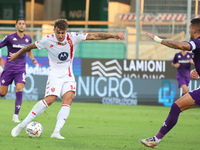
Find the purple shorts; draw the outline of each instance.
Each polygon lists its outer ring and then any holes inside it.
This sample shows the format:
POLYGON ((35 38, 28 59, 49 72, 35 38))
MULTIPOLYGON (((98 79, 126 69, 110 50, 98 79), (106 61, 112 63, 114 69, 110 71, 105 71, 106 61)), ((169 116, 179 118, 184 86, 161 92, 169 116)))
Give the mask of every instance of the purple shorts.
POLYGON ((200 105, 200 88, 197 88, 197 89, 190 92, 189 93, 194 100, 195 100, 195 104, 200 105))
POLYGON ((26 72, 24 71, 3 71, 1 75, 1 77, 0 81, 1 85, 7 86, 11 84, 14 79, 15 85, 18 83, 24 83, 25 85, 26 81, 26 72))
POLYGON ((184 86, 184 84, 188 86, 190 81, 190 78, 178 77, 180 78, 177 78, 179 89, 183 84, 184 86))

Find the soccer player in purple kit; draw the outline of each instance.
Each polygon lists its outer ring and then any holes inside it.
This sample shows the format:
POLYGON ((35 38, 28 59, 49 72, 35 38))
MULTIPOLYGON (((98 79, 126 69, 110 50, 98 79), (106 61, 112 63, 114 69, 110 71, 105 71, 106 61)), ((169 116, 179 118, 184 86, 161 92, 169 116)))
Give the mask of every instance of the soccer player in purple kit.
MULTIPOLYGON (((172 104, 171 109, 166 120, 165 121, 157 134, 153 137, 145 139, 141 139, 140 141, 144 146, 152 148, 157 148, 161 140, 176 124, 180 113, 185 110, 197 107, 200 105, 200 88, 197 88, 197 89, 190 92, 181 97, 176 101, 172 104)), ((195 18, 190 21, 190 27, 189 33, 190 31, 190 37, 191 41, 189 42, 180 42, 172 40, 162 39, 155 35, 150 33, 146 33, 150 38, 159 43, 171 48, 183 50, 181 51, 192 51, 193 55, 194 55, 193 59, 196 70, 195 72, 194 70, 191 76, 192 78, 197 79, 199 74, 200 74, 200 18, 195 18)))
MULTIPOLYGON (((18 31, 14 33, 6 36, 0 43, 0 48, 6 46, 7 46, 8 52, 4 69, 1 75, 0 84, 0 96, 3 97, 7 94, 8 90, 8 87, 12 82, 14 80, 16 87, 16 92, 15 109, 12 121, 15 122, 20 122, 18 118, 18 115, 21 107, 22 101, 23 88, 24 88, 26 81, 26 66, 25 68, 26 60, 26 53, 25 53, 19 57, 19 58, 14 61, 10 62, 8 61, 9 53, 15 53, 18 51, 22 48, 31 43, 32 43, 32 41, 31 37, 25 34, 24 31, 26 27, 25 20, 20 18, 16 20, 16 24, 15 26, 17 30, 18 31)), ((27 54, 34 64, 35 65, 37 64, 37 60, 35 59, 31 50, 27 53, 27 54)))
POLYGON ((172 66, 176 68, 177 68, 176 80, 177 78, 179 88, 183 89, 182 90, 182 96, 187 93, 189 92, 188 86, 190 81, 190 72, 191 64, 194 64, 192 57, 192 53, 190 53, 186 51, 182 51, 180 52, 175 54, 175 55, 172 61, 172 66))

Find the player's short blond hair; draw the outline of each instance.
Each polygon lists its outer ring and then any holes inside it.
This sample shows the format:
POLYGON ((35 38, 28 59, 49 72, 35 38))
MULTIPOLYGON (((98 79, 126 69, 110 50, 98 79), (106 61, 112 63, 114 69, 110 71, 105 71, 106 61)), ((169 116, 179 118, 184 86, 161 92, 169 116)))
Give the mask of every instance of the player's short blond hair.
POLYGON ((56 27, 62 30, 67 30, 68 26, 67 19, 62 19, 64 18, 55 20, 54 27, 55 29, 56 27))

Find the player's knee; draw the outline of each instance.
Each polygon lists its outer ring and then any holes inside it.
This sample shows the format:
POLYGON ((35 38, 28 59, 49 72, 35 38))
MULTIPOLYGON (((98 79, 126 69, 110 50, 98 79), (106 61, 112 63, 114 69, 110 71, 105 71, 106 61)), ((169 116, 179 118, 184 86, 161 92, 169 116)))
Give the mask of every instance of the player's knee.
POLYGON ((45 99, 46 102, 49 107, 56 99, 58 97, 54 95, 49 95, 51 96, 47 96, 45 99))

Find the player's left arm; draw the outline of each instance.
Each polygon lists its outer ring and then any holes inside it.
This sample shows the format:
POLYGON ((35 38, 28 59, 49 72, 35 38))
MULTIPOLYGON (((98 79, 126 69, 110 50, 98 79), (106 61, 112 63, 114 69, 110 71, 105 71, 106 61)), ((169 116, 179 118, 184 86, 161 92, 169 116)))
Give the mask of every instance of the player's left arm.
POLYGON ((173 40, 163 39, 162 39, 155 35, 150 33, 146 33, 147 35, 148 36, 156 42, 164 45, 171 48, 178 49, 185 51, 190 51, 191 49, 191 47, 189 43, 187 42, 181 42, 173 40))
POLYGON ((171 65, 176 68, 179 68, 180 67, 180 63, 173 63, 172 61, 171 65))
POLYGON ((123 40, 125 39, 125 37, 123 33, 120 32, 116 34, 102 33, 88 34, 86 40, 100 40, 112 38, 123 40))
POLYGON ((190 58, 190 63, 194 65, 194 62, 192 58, 190 58))
POLYGON ((34 57, 33 52, 31 50, 27 52, 28 56, 32 61, 35 66, 36 66, 38 62, 37 61, 34 57))
POLYGON ((9 61, 9 62, 15 60, 21 55, 26 52, 31 51, 29 50, 37 48, 35 44, 36 43, 32 43, 28 45, 20 50, 16 53, 12 53, 10 52, 8 57, 9 61))

